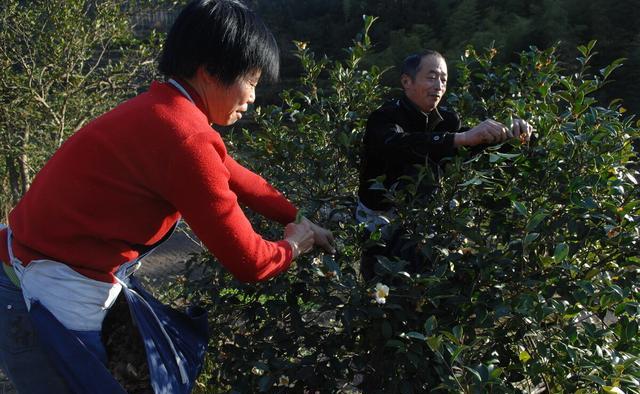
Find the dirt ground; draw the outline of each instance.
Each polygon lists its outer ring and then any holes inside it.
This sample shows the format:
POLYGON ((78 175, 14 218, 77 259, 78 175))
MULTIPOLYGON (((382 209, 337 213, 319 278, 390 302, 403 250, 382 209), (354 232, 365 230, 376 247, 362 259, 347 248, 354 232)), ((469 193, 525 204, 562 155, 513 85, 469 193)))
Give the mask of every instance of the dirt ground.
MULTIPOLYGON (((202 250, 197 240, 186 234, 185 232, 178 230, 162 245, 156 250, 144 259, 142 266, 136 275, 151 287, 157 286, 170 281, 174 280, 176 276, 181 275, 185 267, 185 262, 189 257, 190 253, 198 252, 202 250)), ((0 394, 16 394, 16 391, 8 380, 0 370, 0 394)))

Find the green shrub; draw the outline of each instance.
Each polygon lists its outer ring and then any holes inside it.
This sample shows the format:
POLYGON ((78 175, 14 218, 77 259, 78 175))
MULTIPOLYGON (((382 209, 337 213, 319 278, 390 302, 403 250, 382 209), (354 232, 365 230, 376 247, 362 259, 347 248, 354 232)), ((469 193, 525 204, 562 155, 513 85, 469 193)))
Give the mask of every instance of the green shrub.
MULTIPOLYGON (((372 48, 367 33, 374 19, 366 17, 364 34, 348 50, 348 61, 316 60, 305 43, 298 43, 298 54, 304 70, 298 89, 282 93, 283 105, 258 110, 259 130, 234 135, 229 144, 234 153, 300 204, 311 218, 333 229, 341 249, 335 257, 319 254, 302 257, 289 272, 264 284, 246 285, 235 282, 205 253, 190 262, 210 267, 200 280, 187 286, 187 297, 209 304, 213 337, 208 363, 201 382, 205 392, 378 391, 387 393, 442 392, 614 392, 639 393, 640 368, 638 331, 640 258, 638 252, 640 209, 637 160, 631 142, 640 135, 632 117, 625 116, 619 101, 602 107, 592 96, 622 62, 592 73, 588 66, 594 43, 581 48, 577 72, 564 71, 552 48, 544 51, 533 48, 520 54, 520 64, 493 64, 493 48, 479 54, 470 47, 460 61, 460 84, 448 99, 470 125, 489 114, 506 123, 514 115, 528 119, 536 126, 536 140, 529 144, 506 144, 475 155, 463 153, 450 161, 429 200, 418 195, 419 184, 434 181, 425 168, 407 189, 389 193, 404 206, 393 225, 404 228, 408 246, 425 261, 419 273, 405 273, 406 261, 381 259, 377 267, 378 281, 390 287, 384 303, 376 303, 374 283, 362 284, 357 274, 362 231, 353 221, 359 146, 367 115, 379 105, 386 90, 379 85, 380 69, 361 69, 360 59, 372 48), (319 76, 327 76, 328 84, 320 83, 319 76)), ((256 227, 279 239, 279 230, 256 219, 256 227)))

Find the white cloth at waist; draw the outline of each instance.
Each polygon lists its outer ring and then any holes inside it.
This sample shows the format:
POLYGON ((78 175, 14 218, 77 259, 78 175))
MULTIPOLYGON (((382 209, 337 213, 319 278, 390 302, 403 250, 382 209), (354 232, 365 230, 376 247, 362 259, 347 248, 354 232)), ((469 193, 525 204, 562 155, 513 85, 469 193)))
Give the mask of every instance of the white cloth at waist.
POLYGON ((386 211, 379 211, 373 210, 367 207, 358 199, 358 202, 356 210, 356 219, 358 223, 366 223, 366 228, 369 232, 373 232, 377 230, 385 227, 396 217, 395 210, 391 209, 386 211))
MULTIPOLYGON (((108 310, 113 304, 122 289, 122 283, 109 283, 95 280, 87 277, 75 271, 66 264, 51 260, 35 260, 24 266, 13 254, 11 229, 8 227, 7 238, 9 256, 15 272, 20 282, 23 295, 28 309, 32 300, 37 300, 67 328, 76 331, 99 331, 108 310)), ((119 279, 125 280, 132 270, 140 266, 140 262, 134 261, 122 265, 116 274, 119 279)))
POLYGON ((34 260, 25 267, 14 263, 14 267, 20 266, 16 271, 20 280, 24 299, 29 309, 31 305, 31 300, 37 300, 59 320, 66 328, 76 331, 101 331, 103 321, 109 308, 113 305, 122 288, 121 283, 106 283, 89 278, 75 271, 65 264, 50 260, 34 260))

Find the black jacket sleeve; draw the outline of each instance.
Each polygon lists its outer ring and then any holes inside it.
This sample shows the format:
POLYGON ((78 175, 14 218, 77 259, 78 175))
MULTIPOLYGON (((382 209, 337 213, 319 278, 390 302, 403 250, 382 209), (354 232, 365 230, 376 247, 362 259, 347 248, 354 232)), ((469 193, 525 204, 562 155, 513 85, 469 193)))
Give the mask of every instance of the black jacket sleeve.
POLYGON ((393 161, 424 162, 426 157, 436 162, 443 158, 455 155, 456 151, 454 144, 454 134, 459 128, 459 119, 456 125, 450 123, 450 131, 442 131, 442 126, 432 132, 411 132, 411 130, 405 130, 399 121, 386 111, 376 111, 368 119, 364 143, 370 150, 370 152, 393 161))

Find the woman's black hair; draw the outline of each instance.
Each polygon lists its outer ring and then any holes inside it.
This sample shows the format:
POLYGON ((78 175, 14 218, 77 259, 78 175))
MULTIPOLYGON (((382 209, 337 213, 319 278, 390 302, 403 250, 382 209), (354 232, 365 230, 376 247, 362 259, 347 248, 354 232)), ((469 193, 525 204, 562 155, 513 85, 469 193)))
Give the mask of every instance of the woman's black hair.
POLYGON ((260 18, 245 5, 236 0, 196 0, 189 3, 180 13, 167 36, 159 63, 159 71, 166 76, 171 77, 191 78, 202 64, 208 72, 219 79, 223 84, 230 85, 239 78, 255 70, 261 71, 262 77, 271 80, 277 80, 279 72, 279 50, 273 35, 260 18))
POLYGON ((403 62, 401 70, 401 75, 405 74, 409 76, 413 81, 420 70, 421 61, 424 57, 435 56, 444 59, 443 55, 436 51, 428 49, 420 53, 417 53, 407 56, 403 62))

